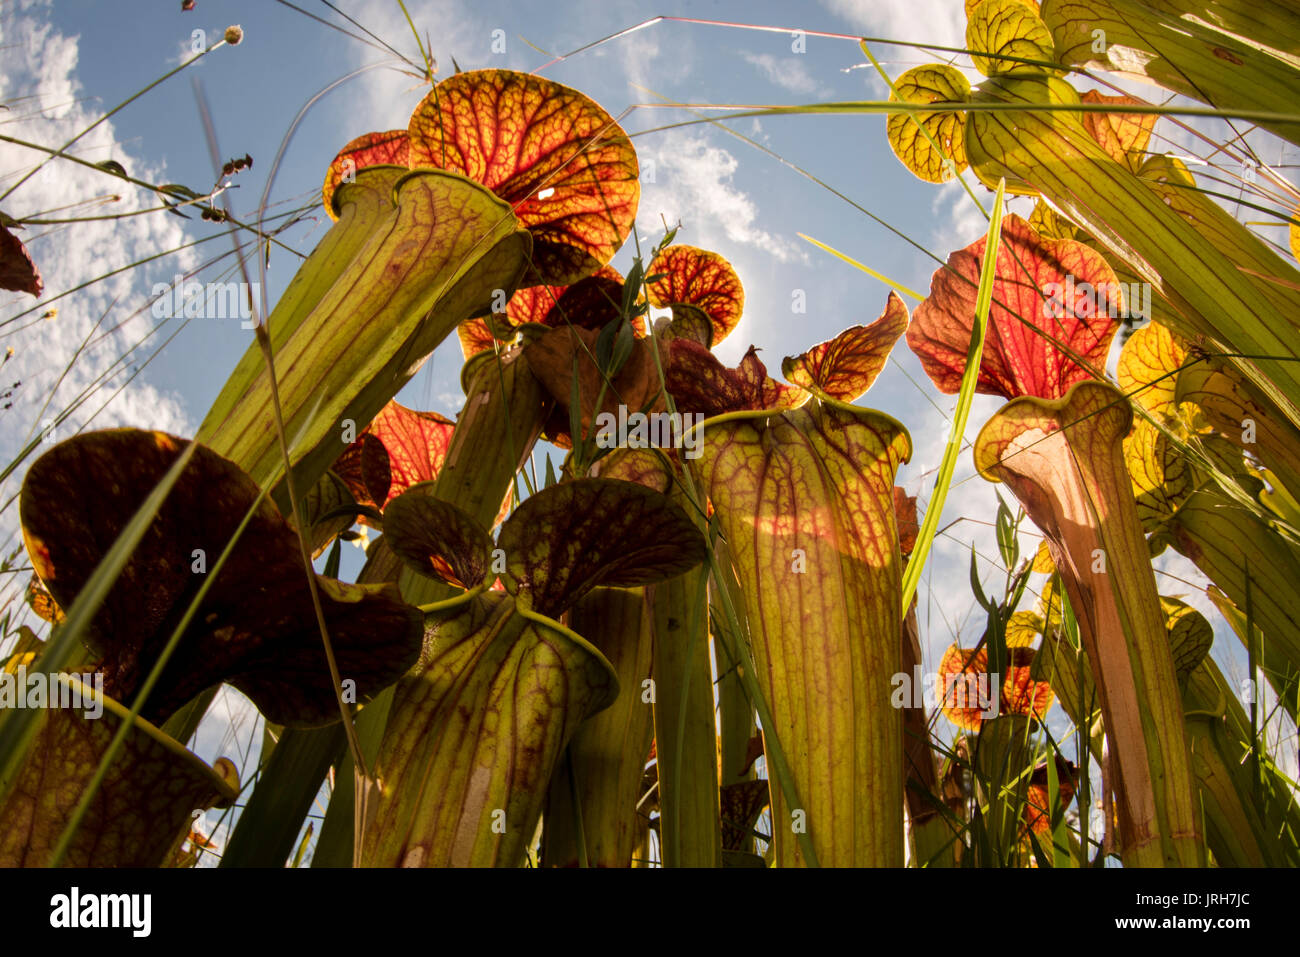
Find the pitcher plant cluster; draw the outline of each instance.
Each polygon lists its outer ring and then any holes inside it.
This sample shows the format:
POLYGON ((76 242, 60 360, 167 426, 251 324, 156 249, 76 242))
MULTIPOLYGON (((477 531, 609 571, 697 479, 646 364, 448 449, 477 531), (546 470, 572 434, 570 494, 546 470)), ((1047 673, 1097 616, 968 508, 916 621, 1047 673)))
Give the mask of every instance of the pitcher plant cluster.
MULTIPOLYGON (((301 860, 305 815, 329 781, 312 866, 1100 866, 1296 865, 1300 860, 1298 788, 1265 745, 1263 722, 1296 720, 1300 683, 1300 269, 1203 192, 1180 159, 1150 148, 1161 109, 1130 96, 1077 92, 1070 79, 1131 73, 1300 144, 1295 105, 1300 20, 1227 2, 1222 31, 1180 14, 1199 5, 1110 0, 967 0, 967 44, 982 82, 945 63, 910 68, 891 82, 885 133, 898 161, 923 181, 944 184, 969 169, 992 197, 987 235, 949 254, 913 308, 891 290, 861 323, 782 361, 777 379, 751 346, 733 369, 714 353, 741 321, 746 292, 723 251, 633 237, 642 175, 633 142, 610 114, 579 90, 510 70, 459 71, 432 86, 403 129, 360 133, 326 164, 321 200, 333 223, 266 317, 193 439, 136 429, 90 431, 30 449, 18 505, 33 574, 27 601, 52 626, 46 637, 22 628, 0 676, 0 865, 193 866, 208 855, 229 866, 301 860), (970 576, 984 626, 926 663, 915 601, 958 455, 999 488, 996 529, 1006 588, 992 595, 970 576), (936 392, 957 400, 943 465, 918 502, 895 483, 914 446, 906 424, 862 403, 897 347, 914 352, 936 392), (268 725, 259 774, 242 785, 229 759, 210 766, 185 747, 223 683, 247 695, 268 725), (1160 591, 1152 561, 1169 548, 1193 562, 1251 663, 1251 694, 1242 696, 1209 654, 1215 631, 1200 611, 1160 591), (435 349, 462 349, 464 403, 454 419, 394 401, 435 349), (203 810, 242 807, 225 847, 195 826, 203 810), (1006 400, 963 446, 972 393, 1006 400), (368 540, 357 580, 338 580, 343 541, 368 540), (565 452, 560 468, 525 469, 542 440, 565 452), (1007 193, 1035 200, 1028 218, 1003 211, 1007 193), (609 263, 634 238, 636 255, 624 276, 609 263), (1020 533, 1038 530, 1043 547, 1022 556, 1020 533)), ((38 266, 5 228, 3 286, 40 295, 38 266)), ((195 299, 179 280, 156 291, 162 310, 181 314, 195 299)), ((248 319, 256 285, 228 310, 248 319)))

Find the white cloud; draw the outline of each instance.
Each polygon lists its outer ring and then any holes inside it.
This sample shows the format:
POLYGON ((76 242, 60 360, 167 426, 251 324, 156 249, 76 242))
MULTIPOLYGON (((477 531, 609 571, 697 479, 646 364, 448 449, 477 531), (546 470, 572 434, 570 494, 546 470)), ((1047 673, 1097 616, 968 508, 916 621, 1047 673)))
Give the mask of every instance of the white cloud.
MULTIPOLYGON (((455 73, 453 61, 465 70, 493 67, 520 69, 526 48, 507 22, 491 23, 472 15, 470 7, 459 0, 417 0, 405 4, 423 39, 427 33, 439 80, 455 73)), ((410 75, 411 67, 395 61, 390 68, 368 71, 347 86, 345 95, 354 106, 337 111, 340 144, 366 131, 407 127, 412 110, 429 88, 420 78, 410 75)), ((368 0, 347 12, 418 65, 420 57, 409 23, 398 4, 382 0, 368 0)), ((352 46, 356 66, 377 61, 378 51, 359 43, 352 46)))
POLYGON ((821 93, 824 89, 809 72, 803 58, 795 56, 777 57, 771 54, 745 53, 743 57, 745 61, 756 67, 761 74, 771 83, 796 94, 812 95, 821 93))
MULTIPOLYGON (((167 63, 168 67, 174 68, 188 61, 207 48, 220 41, 224 34, 224 27, 211 27, 195 22, 186 25, 190 27, 188 34, 177 42, 174 55, 167 63)), ((206 61, 207 57, 197 62, 193 68, 202 68, 206 61)))
MULTIPOLYGON (((656 90, 662 86, 665 64, 659 36, 653 26, 621 40, 618 46, 601 51, 601 57, 617 57, 621 59, 630 85, 648 90, 656 90)), ((673 64, 673 80, 679 82, 689 76, 689 65, 678 58, 673 64)), ((646 99, 653 101, 654 97, 634 96, 634 99, 646 99)))
POLYGON ((637 146, 643 169, 649 161, 654 163, 654 182, 644 182, 638 215, 638 227, 646 236, 658 236, 662 231, 661 215, 670 225, 679 220, 690 229, 693 243, 707 248, 722 249, 739 244, 761 249, 782 262, 806 259, 804 251, 788 239, 771 234, 757 225, 759 210, 754 200, 731 182, 740 164, 730 151, 710 144, 703 136, 673 129, 637 146))
MULTIPOLYGON (((0 370, 0 386, 21 380, 11 408, 0 412, 0 456, 6 462, 22 447, 30 431, 65 408, 153 327, 147 309, 133 317, 146 303, 153 283, 192 266, 198 258, 190 250, 156 265, 128 270, 57 301, 57 318, 38 322, 46 307, 0 327, 5 340, 0 347, 13 347, 14 355, 0 370), (101 317, 104 324, 65 375, 64 370, 101 317), (47 412, 40 411, 53 390, 47 412)), ((0 67, 9 97, 32 96, 31 115, 8 123, 6 133, 31 142, 60 146, 98 119, 98 108, 76 78, 80 38, 63 34, 46 20, 49 1, 27 5, 0 21, 0 67)), ((174 248, 186 241, 178 220, 159 213, 120 219, 29 227, 17 233, 27 246, 45 282, 42 302, 137 260, 174 248)), ((73 163, 53 159, 3 201, 10 216, 54 219, 132 211, 158 205, 152 195, 73 163)), ((191 421, 180 398, 137 379, 121 391, 93 422, 93 428, 127 425, 190 434, 191 421)), ((117 143, 113 123, 105 122, 79 141, 73 150, 78 157, 96 162, 112 158, 123 164, 131 175, 147 181, 167 181, 162 172, 117 143)), ((8 143, 0 146, 0 175, 8 189, 46 155, 8 143)), ((59 430, 65 436, 84 423, 127 377, 120 371, 59 430)), ((38 303, 26 294, 4 293, 0 295, 0 321, 13 318, 38 303)), ((13 532, 17 519, 12 508, 0 517, 0 539, 13 532)), ((6 499, 15 492, 25 468, 20 468, 2 490, 6 499)))
POLYGON ((850 26, 862 28, 864 32, 890 39, 909 40, 937 45, 964 47, 965 19, 963 0, 822 0, 823 6, 833 13, 844 18, 850 26))
MULTIPOLYGON (((939 188, 931 202, 931 212, 935 215, 937 224, 931 234, 931 241, 935 252, 946 259, 947 255, 974 242, 987 233, 988 219, 971 198, 960 182, 952 181, 939 188)), ((991 210, 993 197, 968 168, 962 175, 963 180, 987 210, 991 210)))

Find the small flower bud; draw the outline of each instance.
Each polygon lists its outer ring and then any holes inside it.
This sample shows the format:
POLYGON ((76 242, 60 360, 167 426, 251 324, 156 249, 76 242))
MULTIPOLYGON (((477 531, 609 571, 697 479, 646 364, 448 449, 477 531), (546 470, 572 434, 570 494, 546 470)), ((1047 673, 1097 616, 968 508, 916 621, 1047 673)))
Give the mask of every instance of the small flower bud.
POLYGON ((243 40, 243 32, 241 26, 237 25, 232 25, 227 28, 224 34, 224 41, 230 45, 237 45, 243 40))

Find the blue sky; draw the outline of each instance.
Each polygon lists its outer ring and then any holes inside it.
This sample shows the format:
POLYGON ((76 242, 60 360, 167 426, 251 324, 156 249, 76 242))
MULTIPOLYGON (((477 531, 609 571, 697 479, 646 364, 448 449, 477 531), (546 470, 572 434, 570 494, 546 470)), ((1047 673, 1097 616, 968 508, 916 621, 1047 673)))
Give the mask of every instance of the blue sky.
MULTIPOLYGON (((254 155, 253 175, 241 174, 231 200, 239 213, 252 211, 284 131, 306 99, 340 76, 383 55, 275 3, 200 2, 190 14, 159 3, 150 17, 123 17, 120 4, 71 1, 52 8, 52 25, 67 36, 81 35, 75 76, 100 105, 110 106, 151 81, 188 51, 193 28, 215 38, 229 21, 245 27, 244 43, 220 52, 151 93, 112 121, 120 151, 165 169, 169 180, 206 190, 214 177, 190 79, 202 79, 223 155, 254 155)), ((870 260, 874 268, 923 290, 934 264, 834 198, 741 142, 701 126, 637 139, 642 161, 657 160, 657 184, 647 186, 639 223, 657 231, 660 214, 683 222, 680 240, 714 248, 733 259, 749 294, 746 323, 723 350, 736 358, 752 338, 770 362, 880 312, 885 289, 807 246, 794 234, 801 230, 870 260), (795 319, 788 306, 796 287, 808 293, 808 316, 795 319)), ((808 38, 805 54, 793 54, 791 36, 676 23, 662 23, 550 67, 545 75, 587 91, 614 115, 654 97, 633 87, 634 82, 683 101, 788 103, 881 95, 865 70, 843 72, 864 60, 853 42, 808 38)), ((939 191, 913 179, 893 158, 880 134, 881 120, 801 117, 740 122, 737 128, 825 179, 943 256, 953 237, 967 243, 975 233, 953 234, 947 208, 934 209, 939 191)), ((562 53, 646 18, 635 3, 571 4, 559 19, 542 4, 474 4, 469 14, 457 3, 409 4, 417 25, 428 30, 443 73, 450 70, 452 57, 463 67, 537 68, 548 59, 527 45, 562 53), (492 54, 493 30, 505 31, 506 54, 492 54)), ((278 172, 272 203, 317 188, 329 158, 350 137, 369 130, 403 126, 421 93, 414 78, 374 72, 331 94, 303 121, 278 172)), ((174 344, 175 357, 146 376, 157 388, 178 394, 190 422, 199 420, 247 341, 237 330, 194 323, 174 344)), ((813 4, 792 19, 788 4, 674 5, 665 11, 835 31, 862 29, 865 23, 813 4)), ((416 46, 394 1, 344 5, 350 14, 416 61, 416 46)), ((455 401, 454 349, 415 385, 429 401, 455 401)), ((624 123, 631 133, 681 118, 664 110, 636 110, 624 123)), ((293 269, 288 256, 272 262, 272 301, 293 269)), ((299 228, 290 237, 308 251, 321 233, 299 228)), ((195 223, 186 231, 193 239, 219 231, 208 223, 195 223)), ((915 51, 893 51, 892 58, 923 62, 915 51)), ((320 3, 311 12, 330 14, 320 3)))
MULTIPOLYGON (((92 162, 113 158, 142 179, 208 190, 216 178, 191 84, 201 80, 223 159, 250 154, 255 163, 228 195, 236 215, 251 219, 285 132, 302 106, 323 87, 354 70, 392 57, 271 0, 198 0, 193 12, 182 12, 180 0, 22 0, 0 12, 0 75, 10 112, 0 118, 4 134, 56 146, 188 57, 194 29, 213 42, 230 23, 243 26, 243 43, 214 53, 113 116, 76 147, 92 162)), ((680 102, 786 104, 886 98, 855 41, 808 36, 800 53, 789 30, 837 32, 960 46, 964 27, 961 0, 826 0, 814 3, 477 2, 407 2, 420 34, 428 33, 442 76, 460 67, 535 70, 559 55, 661 14, 785 27, 766 32, 664 21, 549 65, 543 75, 585 91, 614 115, 656 100, 650 89, 680 102)), ((651 244, 660 238, 660 217, 683 224, 678 240, 712 249, 732 260, 746 289, 746 317, 718 352, 732 365, 753 342, 774 375, 782 358, 880 315, 888 288, 803 242, 797 233, 810 234, 922 293, 938 263, 822 188, 722 130, 699 125, 634 137, 642 163, 655 162, 655 182, 645 184, 637 223, 651 244), (806 293, 807 313, 790 311, 795 289, 806 293)), ((735 129, 818 176, 940 258, 983 234, 983 218, 958 187, 922 184, 900 165, 886 145, 883 116, 795 117, 736 120, 735 129)), ((92 345, 59 387, 51 407, 60 408, 151 327, 147 312, 134 318, 153 286, 231 246, 224 236, 58 301, 56 318, 38 321, 43 308, 0 330, 16 354, 0 375, 23 379, 12 409, 0 416, 0 450, 6 461, 22 444, 68 360, 102 314, 119 330, 92 345)), ((94 419, 93 426, 132 425, 192 434, 252 337, 236 320, 197 320, 191 323, 94 419)), ((372 70, 327 95, 303 120, 283 157, 269 201, 295 205, 319 191, 326 164, 346 141, 364 132, 402 127, 423 93, 418 80, 390 67, 372 70)), ((970 546, 996 557, 989 521, 997 508, 993 487, 976 477, 966 453, 942 523, 967 518, 939 541, 921 596, 927 672, 956 633, 970 646, 984 625, 966 585, 970 546)), ((213 224, 156 213, 119 221, 33 230, 23 236, 46 277, 45 300, 134 260, 223 232, 213 224)), ((942 450, 951 400, 934 390, 903 344, 866 400, 908 425, 916 451, 899 482, 926 499, 942 450)), ((0 205, 16 216, 121 193, 121 200, 80 214, 147 208, 153 200, 80 168, 54 162, 0 205)), ((398 397, 407 405, 453 415, 459 410, 460 351, 453 337, 398 397)), ((414 61, 420 56, 396 0, 341 0, 335 5, 414 61)), ((873 49, 892 74, 937 58, 916 49, 878 45, 873 49)), ((0 143, 1 192, 34 162, 31 151, 0 143)), ((631 134, 685 118, 683 112, 639 107, 623 117, 631 134)), ((329 226, 322 212, 280 238, 305 255, 329 226)), ((268 291, 272 304, 296 268, 296 258, 278 251, 272 255, 268 291)), ((1219 625, 1215 652, 1230 674, 1239 673, 1234 639, 1219 625)), ((1174 578, 1161 578, 1161 591, 1186 596, 1218 623, 1207 601, 1174 578)), ((979 397, 966 435, 971 438, 1001 400, 979 397)), ((359 33, 318 0, 296 0, 300 8, 359 33)), ((1203 581, 1188 563, 1169 558, 1165 570, 1193 585, 1203 581)), ((33 303, 10 295, 0 299, 0 319, 10 319, 33 303)), ((14 530, 13 507, 0 514, 0 538, 14 530)), ((1001 589, 993 566, 981 562, 986 587, 1001 589)), ((21 469, 2 489, 5 500, 16 493, 21 469)), ((614 260, 626 271, 631 243, 614 260)))

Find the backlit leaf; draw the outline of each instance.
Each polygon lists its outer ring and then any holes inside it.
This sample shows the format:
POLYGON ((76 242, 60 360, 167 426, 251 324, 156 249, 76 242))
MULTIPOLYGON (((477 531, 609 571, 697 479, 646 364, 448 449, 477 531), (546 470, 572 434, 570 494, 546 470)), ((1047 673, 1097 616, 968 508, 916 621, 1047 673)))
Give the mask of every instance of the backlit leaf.
MULTIPOLYGON (((1024 395, 1055 399, 1065 394, 1074 383, 1095 377, 1045 336, 1049 334, 1100 371, 1117 327, 1122 298, 1114 273, 1101 254, 1078 241, 1043 239, 1022 219, 1014 214, 1004 217, 987 335, 977 392, 1013 398, 1024 395)), ((940 391, 951 394, 959 390, 974 319, 978 278, 986 241, 984 237, 949 256, 947 267, 934 271, 929 297, 916 307, 906 341, 940 391)))
POLYGON ((1049 682, 1034 680, 1030 675, 1035 650, 1024 646, 1012 646, 1007 649, 1009 654, 1008 670, 1003 682, 1001 694, 1000 713, 1030 715, 1040 721, 1044 720, 1053 700, 1053 693, 1049 682))
POLYGON ((566 748, 573 776, 561 770, 552 776, 544 816, 546 823, 541 851, 543 867, 579 867, 575 794, 585 838, 587 866, 628 868, 643 834, 650 808, 640 803, 646 756, 653 738, 655 709, 642 702, 641 690, 652 669, 653 619, 645 589, 597 588, 576 603, 569 613, 569 626, 606 657, 618 675, 619 695, 611 706, 583 722, 566 748))
MULTIPOLYGON (((157 724, 206 687, 226 680, 244 692, 272 722, 297 726, 329 725, 340 717, 295 533, 270 501, 263 500, 170 659, 141 714, 157 724)), ((109 696, 129 701, 154 662, 211 568, 258 494, 256 485, 233 464, 202 446, 195 453, 96 616, 92 641, 109 696)), ((187 443, 162 433, 125 429, 84 433, 57 445, 34 462, 21 487, 20 510, 24 539, 36 571, 60 605, 69 606, 117 536, 187 443)), ((356 681, 357 701, 366 701, 414 664, 423 631, 419 611, 403 604, 388 586, 349 585, 318 576, 321 600, 341 675, 356 681)))
POLYGON ((808 393, 801 389, 783 384, 767 375, 766 368, 757 355, 757 347, 751 346, 736 369, 728 369, 705 347, 688 339, 674 338, 669 344, 671 361, 665 372, 666 389, 673 396, 679 412, 700 413, 708 417, 732 411, 770 409, 779 410, 796 408, 808 400, 808 393))
MULTIPOLYGON (((473 319, 461 324, 458 333, 466 360, 480 352, 492 350, 494 340, 509 341, 514 337, 516 328, 526 322, 557 327, 571 324, 587 328, 599 329, 619 317, 623 288, 622 276, 613 267, 605 266, 593 274, 572 285, 538 285, 518 289, 506 302, 505 315, 473 319)), ((644 327, 639 317, 636 322, 637 333, 644 334, 644 327)))
POLYGON ((636 213, 640 193, 636 153, 625 133, 601 107, 578 91, 538 76, 505 70, 482 70, 459 73, 440 82, 415 110, 409 123, 411 167, 432 166, 460 173, 488 187, 512 206, 519 220, 533 235, 532 263, 523 285, 572 283, 608 263, 629 232, 636 213))
POLYGON ((675 325, 680 314, 692 311, 703 312, 711 325, 711 338, 702 344, 710 348, 714 347, 729 335, 739 322, 744 308, 744 291, 738 276, 729 262, 716 253, 686 245, 673 245, 663 250, 651 263, 648 273, 662 277, 648 284, 648 297, 652 306, 672 309, 675 325))
POLYGON ((900 423, 876 411, 816 400, 792 411, 754 413, 706 422, 699 466, 703 487, 731 552, 755 659, 756 679, 772 716, 763 729, 781 743, 799 805, 793 805, 785 787, 772 787, 775 857, 781 867, 811 865, 798 837, 785 824, 796 807, 807 811, 807 834, 821 866, 902 866, 903 762, 901 709, 891 704, 890 676, 898 673, 902 657, 902 566, 894 510, 896 470, 911 454, 911 441, 900 423), (864 789, 876 777, 893 785, 864 789))
POLYGON ((1173 653, 1176 671, 1180 685, 1185 685, 1192 674, 1206 657, 1212 645, 1214 636, 1213 629, 1208 620, 1200 612, 1178 599, 1161 595, 1161 603, 1167 617, 1171 649, 1173 653))
POLYGON ((1038 636, 1043 632, 1045 625, 1041 617, 1032 611, 1026 610, 1013 612, 1008 621, 1005 634, 1005 643, 1008 648, 1025 647, 1032 647, 1038 636))
POLYGON ((704 540, 685 512, 663 494, 631 482, 600 478, 571 481, 543 490, 525 500, 502 525, 497 545, 506 552, 506 588, 519 596, 520 604, 555 618, 596 585, 627 587, 652 583, 687 572, 705 558, 704 540))
POLYGON ((432 627, 428 654, 420 666, 398 683, 375 770, 384 785, 375 796, 377 808, 364 833, 360 863, 364 867, 522 867, 546 796, 569 740, 585 720, 612 703, 618 691, 618 677, 608 660, 580 636, 557 623, 520 610, 513 598, 491 591, 459 605, 432 627))
POLYGON ((968 166, 964 145, 964 116, 959 107, 970 96, 970 84, 956 67, 940 64, 929 64, 908 69, 895 81, 890 100, 911 103, 932 103, 951 104, 955 108, 927 113, 888 114, 886 132, 890 147, 903 164, 920 179, 933 183, 943 183, 954 179, 968 166), (918 127, 919 122, 940 149, 935 148, 918 127))
MULTIPOLYGON (((1296 548, 1276 532, 1253 510, 1238 504, 1213 488, 1197 490, 1185 500, 1170 527, 1171 545, 1188 558, 1221 590, 1239 611, 1252 604, 1255 626, 1266 635, 1264 676, 1279 693, 1280 706, 1293 717, 1296 705, 1294 684, 1288 692, 1285 687, 1300 671, 1300 595, 1293 583, 1300 579, 1300 559, 1296 548)), ((1243 619, 1239 637, 1246 635, 1243 619)))
POLYGON ((1164 617, 1121 443, 1134 424, 1131 406, 1112 385, 1081 380, 1059 399, 1019 398, 1003 406, 983 428, 975 441, 975 466, 986 477, 1007 483, 1032 521, 1046 535, 1095 676, 1113 761, 1124 783, 1116 788, 1125 865, 1188 864, 1197 855, 1195 814, 1182 713, 1164 617))
POLYGON ((907 494, 901 486, 894 486, 893 492, 894 508, 899 540, 900 553, 905 557, 910 555, 915 545, 919 531, 919 525, 917 507, 917 496, 907 494))
MULTIPOLYGON (((969 20, 976 8, 983 0, 964 0, 965 15, 969 20)), ((1038 0, 1018 0, 1024 5, 1036 13, 1040 10, 1038 0)))
POLYGON ((1116 380, 1121 390, 1133 401, 1139 403, 1154 415, 1172 416, 1177 412, 1176 389, 1177 371, 1187 357, 1186 345, 1183 339, 1162 325, 1153 322, 1134 332, 1122 348, 1117 365, 1116 380))
POLYGON ((1050 574, 1054 573, 1055 569, 1051 556, 1047 541, 1044 539, 1039 545, 1032 562, 1031 567, 1031 572, 1042 574, 1050 574))
POLYGON ((547 316, 568 287, 567 285, 553 285, 539 284, 521 288, 515 291, 507 301, 506 316, 509 322, 515 326, 525 323, 534 323, 545 324, 547 316))
POLYGON ((26 594, 26 600, 36 614, 44 620, 56 624, 65 619, 65 614, 38 577, 33 575, 29 582, 26 594))
MULTIPOLYGON (((309 487, 340 456, 339 424, 351 418, 357 425, 371 421, 411 377, 422 360, 465 319, 487 312, 495 290, 514 288, 525 266, 530 239, 497 196, 459 175, 435 170, 410 171, 391 183, 392 167, 373 167, 358 174, 358 183, 341 185, 336 202, 369 179, 395 198, 396 206, 382 204, 357 221, 346 209, 321 245, 337 233, 343 241, 359 235, 360 247, 344 249, 341 262, 328 255, 309 257, 285 295, 300 285, 303 293, 287 303, 283 296, 268 319, 273 344, 282 325, 287 339, 273 350, 284 431, 291 441, 290 458, 301 487, 309 487)), ((258 343, 252 344, 199 429, 198 439, 237 463, 259 482, 271 481, 283 465, 266 362, 258 343)))
MULTIPOLYGON (((232 782, 150 723, 137 719, 128 733, 120 755, 111 764, 95 798, 74 835, 62 863, 70 867, 162 867, 193 821, 191 810, 230 805, 238 793, 238 780, 232 782)), ((93 719, 77 709, 51 707, 41 709, 40 728, 12 787, 0 800, 0 867, 48 867, 55 847, 74 810, 129 711, 117 701, 105 696, 102 715, 93 719)), ((94 691, 71 676, 61 676, 65 694, 74 685, 86 701, 94 691)), ((224 757, 217 764, 230 766, 224 757)))
POLYGON ((471 517, 458 508, 433 496, 433 483, 422 483, 412 487, 392 500, 384 512, 384 542, 411 567, 423 575, 435 577, 464 589, 475 588, 488 580, 492 541, 485 530, 471 517))
POLYGON ((936 693, 943 715, 952 723, 965 730, 978 730, 986 714, 990 716, 995 713, 993 707, 992 690, 987 672, 987 650, 982 648, 977 652, 953 644, 945 652, 938 670, 936 693))
MULTIPOLYGON (((1045 762, 1038 765, 1031 776, 1027 793, 1024 820, 1026 828, 1045 839, 1050 838, 1052 829, 1051 818, 1057 807, 1049 792, 1048 768, 1045 762)), ((1054 756, 1057 766, 1059 808, 1063 811, 1074 799, 1077 768, 1058 754, 1054 756)))
POLYGON ((474 318, 461 323, 457 326, 457 333, 462 349, 463 356, 467 360, 480 353, 492 351, 497 338, 493 331, 493 327, 489 320, 482 318, 474 318))
POLYGON ((409 141, 406 129, 365 134, 352 140, 342 148, 328 167, 322 191, 323 206, 332 219, 339 219, 333 205, 334 194, 341 183, 353 181, 357 172, 367 167, 379 165, 391 165, 405 167, 409 165, 409 141))
POLYGON ((1044 719, 1053 697, 1049 682, 1034 680, 1031 676, 1031 665, 1034 655, 1033 648, 1018 644, 1008 646, 1009 660, 1008 669, 997 692, 999 696, 997 708, 993 708, 993 681, 988 672, 988 655, 986 647, 974 652, 954 644, 948 648, 941 660, 936 691, 944 717, 965 730, 978 731, 985 718, 1000 714, 1032 715, 1040 721, 1044 719))
POLYGON ((570 323, 587 328, 599 329, 620 315, 619 305, 623 294, 623 276, 611 266, 603 266, 597 272, 570 285, 541 285, 522 288, 516 291, 507 302, 506 317, 515 327, 524 323, 535 323, 556 327, 570 323))
MULTIPOLYGON (((1300 306, 1280 311, 1276 302, 1296 296, 1291 290, 1238 269, 1233 257, 1272 262, 1262 275, 1284 277, 1300 286, 1300 272, 1276 254, 1264 255, 1261 241, 1238 223, 1213 198, 1183 189, 1183 193, 1205 200, 1198 208, 1217 235, 1207 236, 1171 208, 1174 201, 1109 156, 1088 133, 1072 109, 1079 101, 1077 92, 1065 81, 1047 74, 1014 73, 988 79, 974 96, 978 101, 1003 107, 989 112, 970 111, 967 120, 967 147, 973 167, 983 182, 1008 181, 1032 186, 1111 254, 1119 259, 1169 307, 1162 311, 1174 330, 1191 339, 1217 342, 1230 352, 1291 358, 1297 350, 1290 316, 1300 306)), ((1290 398, 1300 391, 1300 371, 1293 362, 1267 363, 1233 360, 1289 420, 1300 425, 1300 407, 1290 398)), ((1107 30, 1108 50, 1118 50, 1113 36, 1107 30)), ((1075 5, 1095 9, 1096 3, 1075 5)))
POLYGON ((389 490, 392 484, 391 461, 382 440, 368 431, 363 431, 356 441, 350 444, 331 469, 346 485, 357 503, 381 510, 389 497, 389 490))
POLYGON ((871 325, 850 327, 828 341, 813 347, 798 357, 787 357, 782 364, 782 373, 787 380, 820 396, 851 403, 865 394, 884 367, 890 351, 907 329, 908 321, 907 308, 899 296, 891 290, 883 314, 871 325))
POLYGON ((1259 393, 1255 386, 1232 365, 1211 360, 1188 363, 1178 374, 1175 386, 1175 396, 1178 402, 1193 402, 1206 420, 1229 441, 1246 452, 1258 457, 1293 495, 1300 492, 1300 430, 1273 408, 1259 393))
POLYGON ((621 315, 621 302, 623 294, 623 282, 617 271, 609 267, 603 267, 597 274, 585 278, 565 288, 556 301, 541 320, 543 324, 554 327, 569 325, 599 330, 618 320, 621 315))
POLYGON ((969 13, 965 36, 966 46, 973 51, 971 55, 976 68, 986 76, 1035 67, 1015 61, 979 55, 983 53, 1055 63, 1052 34, 1036 12, 1020 0, 980 0, 969 13))
POLYGON ((40 296, 43 290, 43 280, 24 244, 4 225, 0 223, 0 288, 11 291, 26 292, 36 297, 40 296))
MULTIPOLYGON (((1192 5, 1187 16, 1166 16, 1154 10, 1155 4, 1126 0, 1055 0, 1042 6, 1042 18, 1051 30, 1061 64, 1123 75, 1140 82, 1150 82, 1217 107, 1255 110, 1286 115, 1293 111, 1296 74, 1293 46, 1284 55, 1222 30, 1221 3, 1192 5)), ((1245 19, 1258 23, 1269 14, 1293 23, 1295 14, 1287 4, 1250 4, 1245 19)), ((1300 125, 1278 119, 1260 124, 1294 143, 1300 135, 1300 125)))
POLYGON ((598 461, 592 468, 593 477, 611 478, 634 482, 664 493, 670 488, 673 478, 666 461, 652 449, 620 447, 598 461))
POLYGON ((1072 224, 1049 206, 1042 198, 1036 201, 1028 221, 1029 225, 1042 237, 1050 239, 1079 239, 1078 231, 1072 224))
POLYGON ((1133 485, 1139 517, 1145 530, 1151 533, 1159 530, 1173 515, 1179 506, 1196 487, 1196 475, 1190 463, 1162 432, 1146 420, 1136 420, 1132 433, 1124 441, 1125 460, 1133 485))
MULTIPOLYGON (((313 558, 318 557, 339 533, 349 528, 354 522, 356 516, 348 514, 338 515, 326 520, 325 516, 354 504, 354 500, 345 482, 331 471, 327 471, 317 483, 302 499, 302 507, 305 515, 308 545, 313 558)), ((298 531, 295 521, 289 524, 298 531)))
POLYGON ((446 457, 455 423, 436 412, 412 410, 391 399, 365 430, 381 442, 388 458, 391 478, 387 498, 380 504, 381 508, 402 492, 416 484, 436 478, 446 457))
MULTIPOLYGON (((1135 170, 1145 159, 1145 151, 1158 116, 1152 114, 1098 113, 1089 112, 1081 114, 1082 122, 1088 131, 1113 158, 1135 170)), ((1083 103, 1105 103, 1120 107, 1126 105, 1147 105, 1142 101, 1128 95, 1109 95, 1094 91, 1085 91, 1080 98, 1083 103)))
POLYGON ((585 436, 590 434, 599 414, 617 415, 618 406, 623 405, 629 414, 639 412, 661 412, 663 408, 659 374, 650 340, 636 340, 630 356, 604 388, 604 394, 599 410, 596 405, 605 381, 596 359, 599 334, 596 330, 579 327, 562 327, 548 330, 524 349, 530 368, 557 402, 557 414, 564 413, 564 431, 569 433, 568 414, 575 413, 585 436), (575 362, 580 403, 580 409, 571 409, 575 384, 575 362))

